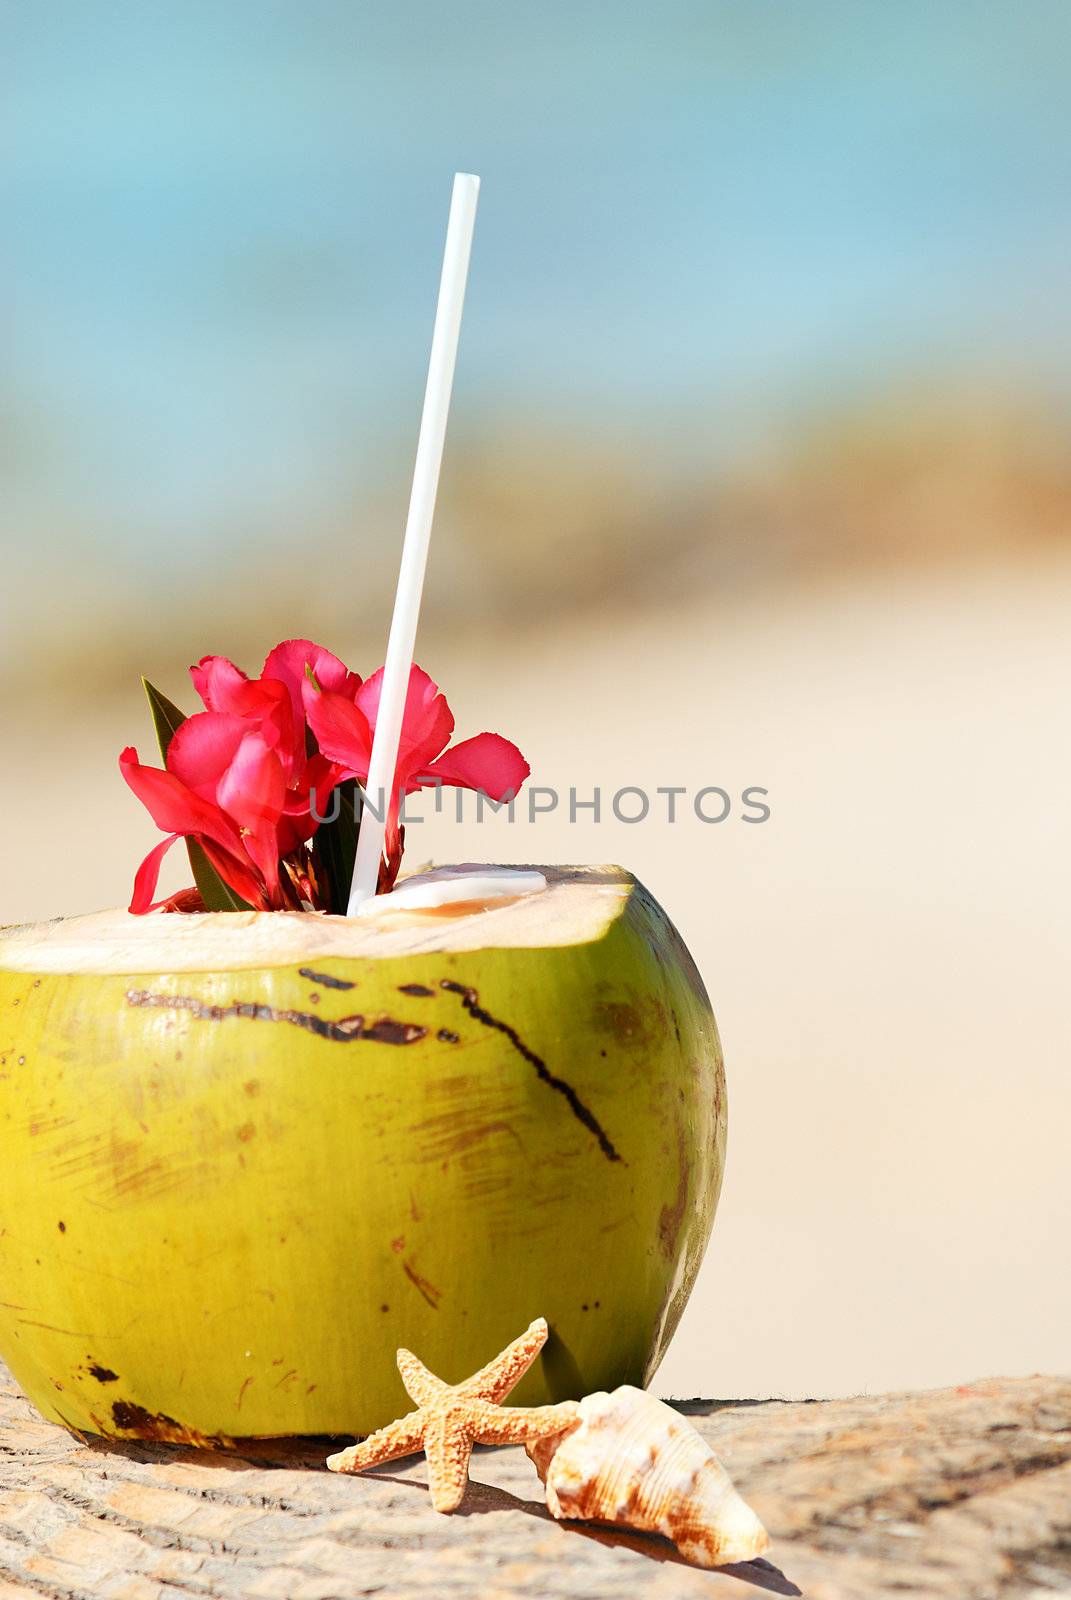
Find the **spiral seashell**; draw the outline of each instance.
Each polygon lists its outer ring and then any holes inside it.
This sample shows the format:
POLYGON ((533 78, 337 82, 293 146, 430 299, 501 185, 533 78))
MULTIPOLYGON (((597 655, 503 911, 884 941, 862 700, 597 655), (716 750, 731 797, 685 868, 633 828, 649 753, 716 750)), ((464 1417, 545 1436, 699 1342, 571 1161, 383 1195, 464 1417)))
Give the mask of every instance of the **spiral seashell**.
POLYGON ((671 1540, 685 1559, 705 1568, 750 1560, 768 1548, 769 1538, 757 1516, 740 1497, 717 1457, 688 1421, 665 1404, 633 1386, 623 1386, 610 1393, 598 1392, 579 1402, 580 1422, 572 1428, 526 1446, 545 1484, 547 1508, 556 1519, 584 1519, 663 1535, 671 1540))

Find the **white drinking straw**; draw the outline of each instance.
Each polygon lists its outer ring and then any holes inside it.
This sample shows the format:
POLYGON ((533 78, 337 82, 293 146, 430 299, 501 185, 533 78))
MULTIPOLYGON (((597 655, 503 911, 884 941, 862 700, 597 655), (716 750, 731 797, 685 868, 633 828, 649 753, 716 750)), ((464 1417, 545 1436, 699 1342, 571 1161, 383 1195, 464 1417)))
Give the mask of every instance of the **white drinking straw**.
POLYGON ((398 749, 411 670, 453 380, 480 180, 474 175, 457 173, 454 179, 439 294, 409 510, 366 789, 373 804, 362 811, 348 910, 350 916, 375 893, 384 846, 387 811, 394 783, 398 749))

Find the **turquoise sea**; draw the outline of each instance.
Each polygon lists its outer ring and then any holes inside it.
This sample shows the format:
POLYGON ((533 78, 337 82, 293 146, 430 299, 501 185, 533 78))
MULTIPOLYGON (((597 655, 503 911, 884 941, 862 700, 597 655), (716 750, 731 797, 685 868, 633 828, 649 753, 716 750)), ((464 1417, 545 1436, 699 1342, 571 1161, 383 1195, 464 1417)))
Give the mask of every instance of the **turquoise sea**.
POLYGON ((7 0, 0 8, 5 81, 0 186, 4 241, 3 536, 16 556, 61 558, 68 544, 135 572, 171 554, 246 543, 303 515, 328 518, 377 490, 388 467, 402 484, 415 437, 451 172, 475 169, 484 183, 458 383, 455 438, 529 427, 581 439, 626 428, 657 453, 729 454, 836 389, 879 387, 902 373, 954 371, 1061 399, 1068 385, 1071 323, 1061 309, 1071 266, 1070 8, 1060 0, 661 1, 657 4, 498 0, 286 0, 7 0))

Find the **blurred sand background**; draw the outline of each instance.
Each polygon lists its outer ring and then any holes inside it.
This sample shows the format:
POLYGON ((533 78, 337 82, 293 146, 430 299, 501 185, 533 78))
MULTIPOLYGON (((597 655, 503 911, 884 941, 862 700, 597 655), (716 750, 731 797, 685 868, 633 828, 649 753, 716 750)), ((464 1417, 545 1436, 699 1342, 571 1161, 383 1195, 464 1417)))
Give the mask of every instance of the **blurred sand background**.
POLYGON ((855 5, 484 6, 464 0, 447 13, 427 4, 215 7, 12 6, 0 21, 15 70, 0 171, 10 243, 10 358, 0 379, 3 544, 3 922, 119 903, 155 830, 120 783, 114 757, 126 741, 152 750, 138 672, 190 707, 183 668, 209 649, 254 668, 278 637, 307 631, 366 672, 381 662, 406 500, 450 171, 469 166, 486 180, 419 657, 448 692, 462 737, 487 726, 518 739, 540 784, 609 796, 622 785, 769 789, 768 823, 642 822, 430 818, 410 832, 410 859, 623 860, 662 900, 698 957, 721 1023, 730 1079, 730 1157, 719 1217, 701 1280, 656 1386, 671 1393, 830 1395, 1066 1367, 1071 1307, 1068 696, 1071 679, 1071 327, 1062 307, 1071 258, 1071 111, 1060 83, 1071 18, 1059 5, 855 5))

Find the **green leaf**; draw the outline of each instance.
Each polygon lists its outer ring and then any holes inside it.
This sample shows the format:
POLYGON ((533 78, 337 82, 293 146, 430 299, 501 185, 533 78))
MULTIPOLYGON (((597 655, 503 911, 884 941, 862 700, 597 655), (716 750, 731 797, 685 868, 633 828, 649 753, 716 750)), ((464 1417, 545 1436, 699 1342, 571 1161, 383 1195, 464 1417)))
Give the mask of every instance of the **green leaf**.
POLYGON ((187 719, 186 714, 181 711, 143 676, 142 683, 150 708, 161 756, 165 762, 171 739, 178 728, 187 719))
MULTIPOLYGON (((185 842, 195 882, 207 911, 238 911, 254 909, 230 888, 210 863, 202 848, 195 840, 187 838, 185 842)), ((142 682, 149 704, 161 756, 166 765, 167 752, 174 734, 187 718, 171 701, 143 677, 142 682)))
MULTIPOLYGON (((356 780, 349 780, 342 783, 335 792, 339 795, 339 814, 335 820, 321 824, 313 839, 320 869, 320 879, 327 898, 327 908, 331 913, 346 914, 356 850, 357 837, 361 813, 361 796, 356 780)), ((335 804, 333 794, 326 802, 317 795, 317 807, 321 812, 332 813, 335 804)))

